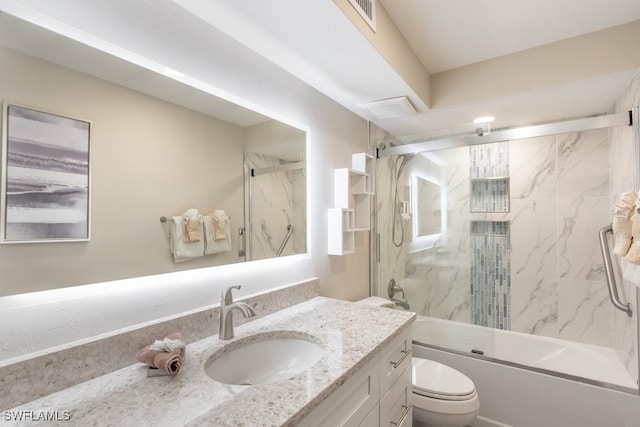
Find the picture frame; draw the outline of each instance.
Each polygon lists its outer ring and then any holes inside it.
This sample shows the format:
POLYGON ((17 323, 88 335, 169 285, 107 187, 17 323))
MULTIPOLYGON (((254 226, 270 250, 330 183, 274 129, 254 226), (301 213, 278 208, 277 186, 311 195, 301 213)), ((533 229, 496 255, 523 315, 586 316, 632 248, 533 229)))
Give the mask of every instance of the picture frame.
POLYGON ((2 107, 2 142, 0 194, 0 243, 32 243, 90 241, 90 147, 91 121, 73 118, 12 103, 4 102, 2 107))

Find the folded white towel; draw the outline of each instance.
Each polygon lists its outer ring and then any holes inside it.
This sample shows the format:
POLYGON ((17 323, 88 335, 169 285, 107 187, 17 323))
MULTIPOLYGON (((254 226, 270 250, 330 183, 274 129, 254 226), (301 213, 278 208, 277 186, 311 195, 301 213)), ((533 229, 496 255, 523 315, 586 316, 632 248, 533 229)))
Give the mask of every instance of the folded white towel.
POLYGON ((614 254, 621 256, 624 256, 628 254, 632 241, 632 217, 635 211, 634 204, 636 196, 636 192, 629 192, 625 193, 622 193, 620 200, 614 205, 614 213, 612 221, 612 225, 614 236, 614 254))
POLYGON ((230 218, 225 214, 224 210, 215 210, 214 212, 203 217, 204 227, 204 233, 206 242, 205 247, 205 254, 210 255, 228 251, 231 251, 231 241, 230 218))
POLYGON ((204 255, 204 240, 200 239, 199 241, 191 242, 186 242, 183 235, 185 228, 185 219, 181 216, 174 216, 169 223, 169 232, 171 253, 173 254, 174 260, 177 263, 200 257, 204 255))

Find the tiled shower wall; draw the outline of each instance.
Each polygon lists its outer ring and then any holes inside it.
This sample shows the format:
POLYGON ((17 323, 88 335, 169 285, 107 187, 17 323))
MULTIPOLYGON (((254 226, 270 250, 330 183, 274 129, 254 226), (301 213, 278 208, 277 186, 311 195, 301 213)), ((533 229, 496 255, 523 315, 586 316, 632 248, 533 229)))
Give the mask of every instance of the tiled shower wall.
POLYGON ((412 309, 421 314, 456 321, 471 323, 470 221, 506 221, 510 222, 511 248, 511 330, 606 346, 612 346, 612 312, 607 293, 598 241, 598 229, 610 221, 609 170, 609 139, 607 129, 509 142, 510 211, 505 213, 470 213, 469 149, 465 147, 436 152, 447 201, 447 229, 433 246, 420 251, 409 252, 406 247, 395 248, 386 241, 391 197, 389 185, 391 158, 383 158, 378 162, 377 213, 384 213, 378 219, 381 244, 380 283, 383 287, 392 276, 403 287, 412 309))
MULTIPOLYGON (((393 158, 383 157, 377 163, 376 211, 378 215, 376 230, 380 235, 380 257, 377 270, 380 295, 386 296, 386 285, 392 277, 403 286, 412 311, 443 319, 471 323, 470 225, 472 221, 509 221, 511 240, 511 330, 612 347, 616 349, 632 375, 638 377, 638 319, 637 288, 640 284, 640 267, 619 260, 623 273, 621 298, 632 305, 634 315, 631 319, 623 312, 613 309, 609 300, 598 242, 598 229, 611 222, 611 207, 622 192, 634 189, 632 127, 619 127, 608 130, 598 130, 509 142, 510 208, 508 213, 471 213, 469 151, 467 147, 436 152, 438 166, 433 173, 438 175, 446 194, 447 229, 432 246, 413 252, 405 245, 398 249, 391 244, 390 219, 392 194, 390 184, 393 158)), ((622 112, 640 104, 640 74, 636 76, 615 105, 614 112, 622 112)), ((371 143, 390 142, 394 137, 373 125, 371 143)), ((408 200, 408 176, 406 178, 402 200, 408 200)))
MULTIPOLYGON (((622 287, 620 294, 623 301, 631 303, 634 317, 629 317, 624 313, 618 310, 613 310, 613 345, 629 371, 634 377, 638 379, 638 321, 637 286, 640 286, 640 266, 633 265, 616 258, 616 265, 621 265, 623 273, 622 287)), ((634 184, 635 180, 632 161, 634 152, 632 144, 634 140, 631 127, 617 127, 610 130, 610 138, 611 142, 609 154, 610 173, 609 192, 611 197, 610 204, 614 203, 619 198, 621 193, 634 190, 634 184)), ((640 105, 640 72, 635 77, 614 106, 614 112, 626 112, 634 106, 640 105)))

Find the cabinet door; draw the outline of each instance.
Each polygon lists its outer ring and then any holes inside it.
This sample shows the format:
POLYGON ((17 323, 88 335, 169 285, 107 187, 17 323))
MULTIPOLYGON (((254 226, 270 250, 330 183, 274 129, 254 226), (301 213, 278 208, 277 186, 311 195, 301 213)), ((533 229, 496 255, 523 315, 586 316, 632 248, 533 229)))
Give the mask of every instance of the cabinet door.
POLYGON ((358 427, 378 427, 380 426, 379 421, 379 405, 376 405, 370 412, 368 416, 362 421, 358 427))
POLYGON ((412 426, 412 370, 409 366, 400 376, 380 402, 380 427, 387 427, 412 426))
POLYGON ((407 328, 387 346, 382 351, 380 355, 380 375, 381 395, 384 395, 391 386, 406 369, 411 366, 411 353, 412 349, 411 334, 411 328, 407 328))
POLYGON ((380 397, 379 390, 379 377, 378 356, 369 361, 363 368, 336 390, 306 417, 302 421, 298 426, 357 427, 363 422, 378 403, 380 397))

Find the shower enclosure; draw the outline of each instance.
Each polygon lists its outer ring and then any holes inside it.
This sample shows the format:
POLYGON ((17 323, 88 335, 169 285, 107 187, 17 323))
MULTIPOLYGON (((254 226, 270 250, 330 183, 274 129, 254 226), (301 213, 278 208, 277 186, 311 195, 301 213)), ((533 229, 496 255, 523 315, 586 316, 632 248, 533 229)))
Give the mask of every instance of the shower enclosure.
POLYGON ((604 264, 598 238, 600 228, 611 223, 612 206, 621 192, 637 189, 637 137, 630 137, 629 114, 620 113, 588 120, 564 122, 522 130, 500 131, 479 137, 450 137, 431 142, 404 144, 373 124, 370 129, 370 146, 377 153, 372 293, 398 301, 397 308, 414 310, 419 317, 413 329, 415 343, 480 358, 491 359, 617 389, 638 392, 638 344, 637 287, 622 274, 620 259, 613 259, 620 298, 631 304, 632 316, 615 308, 609 300, 604 264), (589 363, 583 371, 574 368, 589 363))

